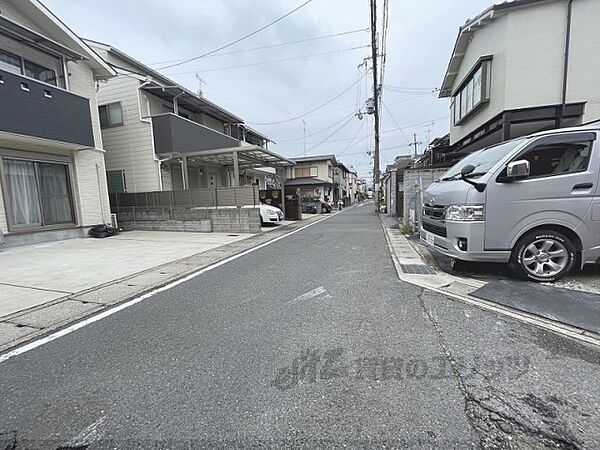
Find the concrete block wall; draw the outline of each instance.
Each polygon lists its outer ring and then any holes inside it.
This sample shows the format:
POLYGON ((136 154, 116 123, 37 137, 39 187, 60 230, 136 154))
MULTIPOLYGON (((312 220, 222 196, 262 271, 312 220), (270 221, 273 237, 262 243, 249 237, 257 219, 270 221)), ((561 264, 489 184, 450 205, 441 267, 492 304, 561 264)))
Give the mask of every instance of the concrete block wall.
POLYGON ((414 217, 419 224, 420 220, 422 201, 422 195, 421 190, 424 190, 449 169, 444 169, 409 169, 404 172, 404 218, 403 216, 404 223, 412 223, 411 216, 411 210, 414 211, 414 217))
POLYGON ((128 208, 117 211, 117 219, 121 228, 129 230, 147 230, 203 232, 260 233, 261 229, 259 210, 250 208, 212 209, 192 209, 178 208, 174 209, 160 208, 128 208))

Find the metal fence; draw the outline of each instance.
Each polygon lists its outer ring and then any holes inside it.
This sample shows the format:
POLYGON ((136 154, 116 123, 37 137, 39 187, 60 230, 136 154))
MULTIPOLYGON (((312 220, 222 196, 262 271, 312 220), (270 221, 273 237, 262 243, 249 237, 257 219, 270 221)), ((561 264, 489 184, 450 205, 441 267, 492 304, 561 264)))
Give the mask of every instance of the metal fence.
POLYGON ((242 187, 224 187, 167 191, 160 191, 133 193, 109 193, 111 209, 116 211, 125 208, 207 208, 257 206, 259 201, 257 186, 244 186, 242 187))

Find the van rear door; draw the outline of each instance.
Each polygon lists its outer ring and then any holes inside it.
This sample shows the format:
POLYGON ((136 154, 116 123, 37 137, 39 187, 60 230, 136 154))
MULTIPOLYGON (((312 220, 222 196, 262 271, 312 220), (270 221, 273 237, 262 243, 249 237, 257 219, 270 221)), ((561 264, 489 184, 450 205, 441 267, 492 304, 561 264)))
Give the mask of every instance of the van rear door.
POLYGON ((486 211, 485 250, 510 250, 517 238, 525 231, 538 225, 551 224, 559 224, 575 230, 590 211, 599 180, 598 176, 600 161, 596 132, 570 132, 549 136, 539 137, 510 160, 513 161, 527 159, 530 164, 530 174, 527 178, 511 181, 506 176, 506 166, 488 184, 486 191, 486 211))

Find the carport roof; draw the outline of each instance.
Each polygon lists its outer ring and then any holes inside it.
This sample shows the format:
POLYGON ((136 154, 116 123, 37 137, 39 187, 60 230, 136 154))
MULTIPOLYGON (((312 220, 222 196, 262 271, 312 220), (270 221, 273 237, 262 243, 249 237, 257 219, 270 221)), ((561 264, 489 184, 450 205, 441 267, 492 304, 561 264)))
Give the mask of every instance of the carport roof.
POLYGON ((245 169, 263 167, 269 167, 278 168, 296 165, 293 161, 287 159, 282 156, 268 150, 259 146, 241 146, 227 148, 181 153, 173 153, 168 155, 172 158, 186 157, 192 161, 197 161, 224 166, 234 166, 234 153, 237 153, 239 169, 245 169))

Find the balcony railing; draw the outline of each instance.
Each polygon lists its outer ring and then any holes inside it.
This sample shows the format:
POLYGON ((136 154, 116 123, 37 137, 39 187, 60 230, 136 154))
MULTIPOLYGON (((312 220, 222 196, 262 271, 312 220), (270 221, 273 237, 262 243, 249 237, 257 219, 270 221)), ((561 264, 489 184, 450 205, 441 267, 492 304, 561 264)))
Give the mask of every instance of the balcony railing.
POLYGON ((94 141, 89 100, 59 88, 23 76, 0 70, 0 132, 45 139, 71 144, 81 147, 94 147, 94 141))
POLYGON ((240 142, 236 139, 205 126, 171 113, 153 116, 152 120, 156 153, 160 154, 183 153, 188 153, 216 149, 238 147, 240 142))

